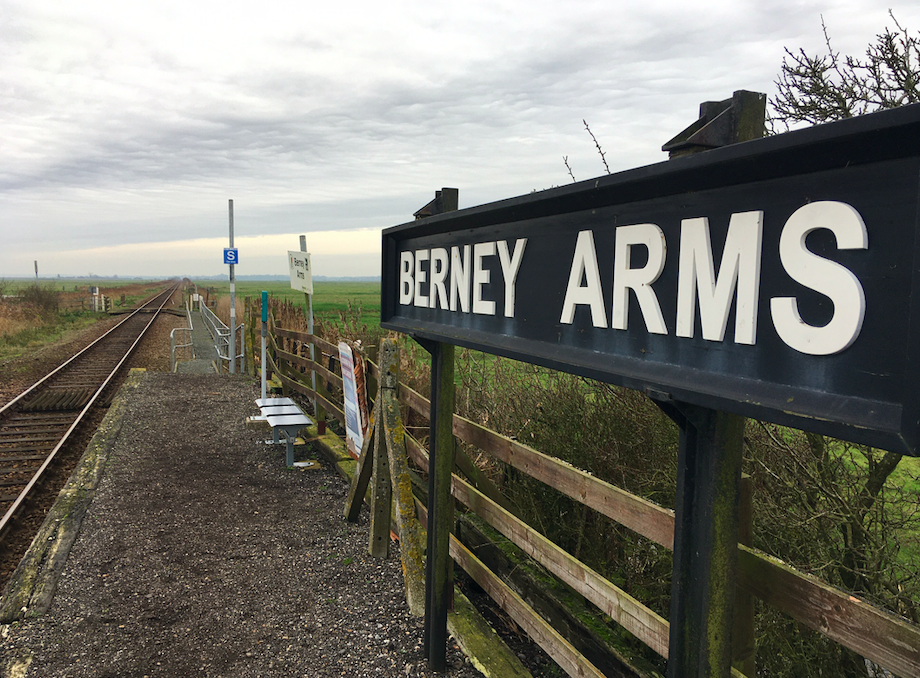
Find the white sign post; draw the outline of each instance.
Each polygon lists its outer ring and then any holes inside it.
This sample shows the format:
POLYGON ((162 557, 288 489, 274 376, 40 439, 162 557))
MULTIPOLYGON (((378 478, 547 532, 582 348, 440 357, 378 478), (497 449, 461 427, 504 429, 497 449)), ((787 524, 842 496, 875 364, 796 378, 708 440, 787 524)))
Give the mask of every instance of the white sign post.
MULTIPOLYGON (((311 259, 307 249, 305 235, 300 235, 300 251, 288 251, 289 271, 292 289, 304 292, 307 320, 308 325, 307 330, 311 336, 314 331, 314 325, 312 301, 313 289, 311 259)), ((312 401, 314 414, 317 422, 317 430, 320 435, 325 434, 325 414, 315 397, 312 401)), ((315 370, 311 370, 311 383, 314 394, 317 388, 315 370)), ((315 362, 316 358, 315 345, 311 342, 309 346, 310 352, 310 359, 315 362)))
POLYGON ((292 289, 302 291, 306 294, 313 295, 312 271, 311 267, 310 254, 305 251, 288 251, 290 279, 292 289))

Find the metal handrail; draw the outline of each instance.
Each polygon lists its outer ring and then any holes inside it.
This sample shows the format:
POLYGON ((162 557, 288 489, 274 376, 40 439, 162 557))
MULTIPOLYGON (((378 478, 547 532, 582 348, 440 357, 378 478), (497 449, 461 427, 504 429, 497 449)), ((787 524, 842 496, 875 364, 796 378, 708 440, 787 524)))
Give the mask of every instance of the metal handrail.
POLYGON ((170 334, 170 343, 171 371, 175 373, 177 366, 176 349, 189 348, 194 346, 192 336, 193 327, 190 309, 186 300, 186 314, 188 327, 182 327, 174 328, 170 334), (176 332, 188 332, 188 343, 177 344, 175 336, 176 332))
MULTIPOLYGON (((215 351, 221 365, 226 365, 229 372, 230 328, 205 304, 199 304, 202 317, 214 344, 215 351)), ((239 372, 245 372, 245 343, 244 322, 235 327, 238 337, 236 344, 239 348, 239 353, 235 356, 240 362, 239 372)))

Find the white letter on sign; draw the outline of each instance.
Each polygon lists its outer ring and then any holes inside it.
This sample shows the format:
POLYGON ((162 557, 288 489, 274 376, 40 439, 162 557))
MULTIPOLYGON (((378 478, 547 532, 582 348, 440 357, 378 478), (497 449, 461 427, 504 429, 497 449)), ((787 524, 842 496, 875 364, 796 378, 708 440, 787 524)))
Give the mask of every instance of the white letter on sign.
POLYGON ((488 269, 483 268, 483 259, 488 256, 494 256, 496 242, 475 243, 473 247, 473 292, 472 309, 474 314, 495 315, 495 302, 483 298, 483 287, 490 282, 491 274, 488 269))
POLYGON ((498 241, 498 249, 505 285, 505 293, 504 316, 510 318, 514 318, 515 292, 516 279, 522 259, 527 240, 525 237, 516 241, 513 253, 509 253, 507 241, 498 241))
POLYGON ((735 343, 755 344, 760 278, 763 212, 753 211, 731 215, 718 276, 715 276, 708 218, 704 217, 682 220, 678 280, 677 336, 690 337, 694 336, 695 302, 698 295, 703 338, 712 341, 723 341, 732 298, 737 284, 735 343))
POLYGON ((579 231, 560 321, 565 324, 572 324, 576 305, 584 304, 591 306, 592 322, 595 327, 607 327, 606 314, 592 230, 579 231), (587 285, 582 286, 581 282, 584 276, 587 285))
POLYGON ((821 201, 807 204, 795 211, 788 219, 781 234, 779 247, 781 261, 788 275, 801 284, 830 298, 834 306, 834 313, 829 323, 820 328, 805 323, 799 314, 797 300, 792 296, 771 299, 771 311, 775 328, 781 339, 794 350, 810 355, 830 355, 842 351, 851 345, 860 333, 866 307, 864 291, 857 277, 848 269, 836 262, 819 257, 808 250, 805 241, 809 233, 823 227, 833 232, 839 249, 868 249, 868 239, 866 227, 860 214, 850 205, 835 201, 821 201))
POLYGON ((431 252, 429 300, 431 309, 438 307, 445 310, 449 307, 445 281, 448 271, 448 251, 444 248, 433 248, 431 252))
POLYGON ((402 305, 408 305, 412 303, 414 284, 412 273, 414 264, 413 259, 413 255, 411 251, 404 251, 400 253, 400 288, 399 303, 402 305))
POLYGON ((628 325, 629 289, 634 290, 647 327, 650 332, 658 334, 667 334, 667 330, 656 294, 650 285, 658 279, 664 268, 666 255, 666 245, 664 233, 657 225, 649 223, 618 227, 616 231, 616 240, 614 262, 612 324, 613 329, 626 330, 628 325), (648 261, 643 268, 630 268, 630 260, 631 248, 635 245, 644 245, 648 252, 648 261))
POLYGON ((457 311, 459 301, 459 310, 463 313, 469 312, 471 258, 470 253, 470 245, 463 245, 462 254, 459 247, 455 246, 451 247, 450 280, 450 311, 457 311))
POLYGON ((426 276, 421 263, 428 260, 429 250, 417 250, 415 254, 415 296, 414 305, 422 307, 428 307, 428 296, 422 294, 422 286, 426 280, 426 276))

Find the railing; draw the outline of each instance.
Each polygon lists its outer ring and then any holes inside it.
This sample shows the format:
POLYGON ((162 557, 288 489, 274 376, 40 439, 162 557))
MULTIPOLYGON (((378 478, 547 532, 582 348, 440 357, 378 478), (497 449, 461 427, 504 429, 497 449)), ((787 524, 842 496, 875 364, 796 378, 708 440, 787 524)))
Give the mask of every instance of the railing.
MULTIPOLYGON (((219 360, 218 365, 229 371, 230 357, 230 328, 204 303, 199 305, 202 318, 214 344, 216 354, 219 360)), ((245 347, 245 323, 240 323, 235 329, 237 336, 236 345, 239 351, 236 355, 237 372, 243 373, 245 369, 246 352, 245 347)))
MULTIPOLYGON (((845 647, 899 675, 920 675, 920 629, 906 620, 799 571, 757 549, 738 544, 739 590, 754 596, 845 647)), ((469 480, 453 475, 452 484, 453 497, 663 658, 668 656, 669 622, 535 530, 503 507, 502 497, 486 482, 477 482, 474 465, 458 445, 457 462, 469 480)), ((455 414, 452 433, 459 440, 536 479, 667 549, 673 549, 674 512, 627 492, 566 463, 455 414)), ((450 555, 570 676, 604 676, 596 667, 455 536, 451 534, 450 555)), ((277 375, 286 390, 317 399, 333 417, 344 423, 344 412, 330 392, 342 388, 341 376, 300 354, 311 342, 321 354, 336 355, 338 347, 316 336, 272 326, 269 333, 269 369, 277 375), (317 375, 317 390, 310 388, 310 371, 317 375)), ((430 401, 403 384, 399 384, 398 400, 427 421, 430 414, 430 401)), ((410 458, 425 471, 428 465, 427 450, 403 429, 397 433, 405 441, 410 458)), ((381 377, 377 366, 368 360, 368 375, 376 380, 381 377)), ((733 668, 733 676, 746 675, 733 668)))
MULTIPOLYGON (((186 303, 186 315, 188 326, 184 327, 174 328, 170 334, 170 359, 171 371, 175 373, 177 366, 177 349, 190 349, 193 347, 192 333, 193 327, 191 313, 187 300, 186 303), (187 343, 177 344, 176 333, 187 332, 187 343)), ((187 352, 192 354, 191 350, 187 352)), ((190 355, 189 359, 194 357, 190 355)))

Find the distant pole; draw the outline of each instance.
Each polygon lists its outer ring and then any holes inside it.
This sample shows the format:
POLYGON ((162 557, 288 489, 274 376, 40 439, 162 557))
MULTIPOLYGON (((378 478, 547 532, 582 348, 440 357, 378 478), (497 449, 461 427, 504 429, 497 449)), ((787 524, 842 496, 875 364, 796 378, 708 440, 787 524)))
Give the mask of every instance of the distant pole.
POLYGON ((37 260, 34 261, 34 265, 36 281, 38 280, 38 264, 37 260))
MULTIPOLYGON (((229 264, 230 296, 230 325, 229 348, 229 374, 235 374, 235 363, 236 343, 235 339, 236 325, 235 292, 235 264, 229 264)), ((232 250, 234 246, 234 227, 233 200, 229 199, 229 246, 232 250)))
POLYGON ((262 291, 262 297, 261 318, 262 322, 261 329, 261 397, 264 403, 267 396, 267 368, 266 364, 267 358, 267 331, 268 309, 268 291, 262 291))

